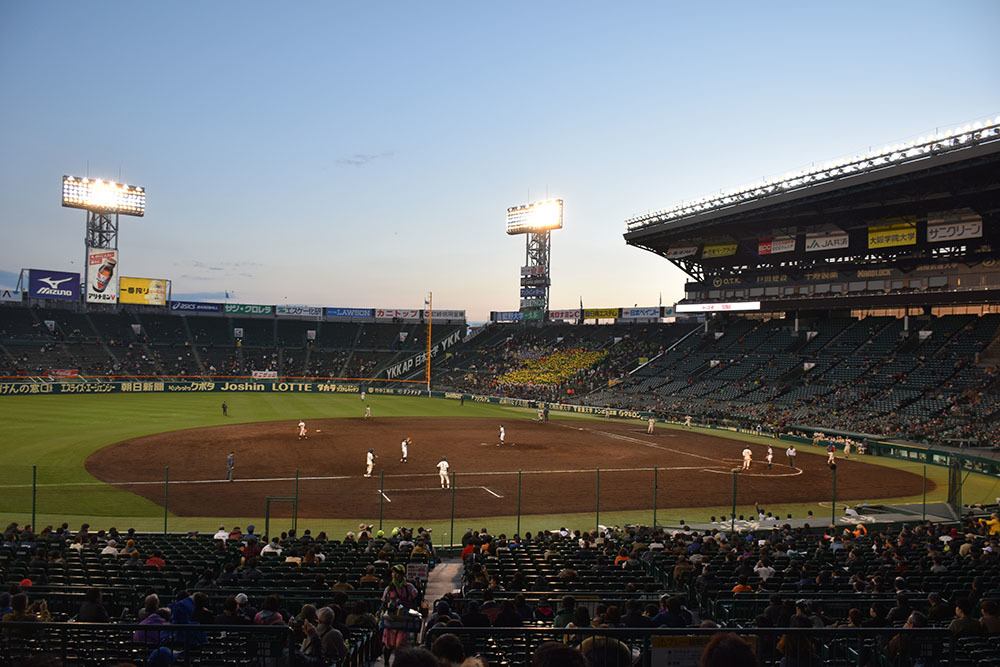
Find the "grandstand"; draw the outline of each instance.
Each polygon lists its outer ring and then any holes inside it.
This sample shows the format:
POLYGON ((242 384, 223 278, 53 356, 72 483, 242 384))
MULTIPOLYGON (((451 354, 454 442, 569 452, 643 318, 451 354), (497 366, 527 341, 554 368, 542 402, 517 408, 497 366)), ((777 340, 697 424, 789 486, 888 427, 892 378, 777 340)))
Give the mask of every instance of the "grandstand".
MULTIPOLYGON (((25 424, 17 420, 18 455, 0 492, 13 506, 0 548, 0 577, 12 598, 1 598, 0 664, 20 664, 45 653, 66 665, 142 662, 160 646, 188 665, 288 664, 367 665, 379 660, 383 648, 372 610, 389 631, 425 630, 418 640, 431 649, 445 632, 492 665, 524 665, 545 640, 598 648, 600 664, 693 664, 718 627, 734 630, 751 644, 759 664, 998 665, 996 604, 1000 602, 1000 528, 996 503, 963 504, 962 485, 971 474, 996 485, 1000 428, 1000 316, 992 292, 1000 283, 996 187, 1000 134, 990 127, 925 140, 627 221, 626 242, 675 262, 690 278, 682 302, 641 319, 622 307, 614 318, 561 311, 560 320, 527 327, 505 312, 471 333, 460 310, 427 327, 423 311, 316 308, 308 316, 266 305, 96 306, 38 298, 0 305, 0 388, 6 394, 218 392, 224 386, 320 394, 293 406, 356 417, 354 428, 376 428, 337 393, 443 399, 434 405, 496 404, 477 418, 534 419, 532 437, 544 438, 547 410, 622 420, 600 432, 601 466, 624 441, 661 455, 708 457, 713 432, 730 434, 755 446, 797 444, 812 458, 828 443, 860 445, 869 460, 839 463, 845 473, 882 459, 924 469, 924 505, 846 508, 837 499, 836 468, 801 463, 784 477, 827 518, 758 506, 737 520, 737 483, 766 494, 768 481, 731 470, 735 458, 679 467, 694 486, 706 471, 733 485, 732 508, 699 524, 656 521, 661 496, 684 508, 684 490, 659 487, 659 467, 616 470, 619 496, 647 491, 621 481, 637 470, 652 478, 653 520, 614 524, 601 513, 601 470, 597 466, 593 524, 521 532, 521 469, 489 469, 516 490, 515 530, 469 530, 456 542, 454 518, 480 516, 410 471, 397 474, 391 494, 410 493, 410 513, 451 504, 449 533, 448 542, 432 540, 432 529, 381 526, 383 501, 392 503, 383 480, 352 495, 378 506, 380 523, 334 534, 299 532, 299 445, 275 447, 266 463, 285 477, 173 480, 208 492, 183 498, 190 505, 230 509, 226 495, 260 494, 267 523, 259 534, 187 532, 186 516, 168 517, 169 467, 161 491, 157 481, 116 477, 99 511, 128 495, 139 519, 152 526, 150 507, 163 510, 163 532, 34 526, 37 490, 82 499, 100 457, 70 452, 76 439, 28 445, 65 461, 36 466, 23 456, 25 424), (417 623, 382 600, 395 565, 418 587, 405 606, 427 605, 417 623), (308 638, 325 605, 345 642, 342 655, 316 650, 308 638), (926 466, 940 467, 944 498, 928 513, 926 466), (271 528, 271 504, 291 504, 292 529, 271 528), (663 441, 643 440, 636 418, 660 429, 663 441), (294 496, 258 493, 256 483, 287 489, 294 479, 294 496), (257 611, 278 612, 281 624, 253 623, 257 611), (701 453, 668 444, 674 437, 705 445, 701 453), (423 376, 426 350, 432 354, 431 377, 423 376), (699 439, 680 428, 693 419, 699 439), (38 467, 53 481, 38 485, 38 467)), ((211 393, 213 417, 145 416, 162 429, 205 428, 188 438, 210 452, 249 436, 256 412, 231 425, 221 422, 211 393)), ((170 446, 143 449, 141 409, 110 415, 135 396, 118 396, 104 408, 108 430, 135 448, 110 451, 113 467, 171 452, 170 446)), ((322 488, 361 475, 356 473, 303 478, 303 509, 329 501, 322 488)), ((544 474, 546 489, 572 498, 588 493, 544 474)), ((517 456, 477 437, 470 443, 508 461, 517 456)), ((261 414, 288 420, 287 410, 247 401, 261 414)), ((498 504, 503 496, 487 486, 463 486, 498 504)), ((483 468, 461 472, 471 478, 497 459, 473 450, 483 468)), ((510 526, 513 510, 481 515, 510 526)), ((445 440, 445 429, 429 424, 427 439, 445 440)), ((2 396, 11 405, 50 397, 2 396)), ((528 472, 590 474, 581 468, 528 472)), ((201 410, 209 403, 196 397, 183 405, 201 410)), ((393 406, 406 421, 413 403, 393 406)))

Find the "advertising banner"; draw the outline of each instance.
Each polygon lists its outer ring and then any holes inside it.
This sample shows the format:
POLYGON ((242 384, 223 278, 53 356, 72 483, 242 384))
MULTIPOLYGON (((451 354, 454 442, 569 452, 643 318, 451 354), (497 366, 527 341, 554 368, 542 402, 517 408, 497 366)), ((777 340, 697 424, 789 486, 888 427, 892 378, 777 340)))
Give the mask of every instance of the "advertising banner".
POLYGON ((660 307, 647 307, 643 308, 621 308, 621 318, 658 318, 660 315, 660 307))
POLYGON ((543 309, 545 305, 545 301, 542 297, 541 299, 520 299, 520 310, 529 309, 543 309))
POLYGON ((118 261, 118 251, 113 249, 89 248, 88 253, 86 290, 86 302, 91 303, 115 303, 118 299, 118 282, 115 278, 115 272, 118 261))
POLYGON ((374 315, 376 319, 394 319, 416 321, 420 319, 422 312, 420 309, 398 309, 384 308, 386 309, 375 308, 374 315))
POLYGON ((737 248, 737 244, 734 243, 730 244, 708 245, 703 247, 702 258, 705 259, 717 258, 735 255, 737 248))
POLYGON ((806 252, 824 251, 840 249, 845 249, 849 247, 849 238, 846 233, 838 232, 833 233, 810 233, 806 235, 805 248, 806 252))
POLYGON ((545 267, 540 265, 535 265, 531 266, 521 266, 520 272, 522 276, 542 276, 546 274, 545 267))
POLYGON ((795 247, 795 237, 780 237, 778 238, 767 238, 758 240, 758 255, 767 255, 783 253, 794 251, 795 247))
POLYGON ((539 287, 525 287, 520 290, 520 296, 524 298, 537 297, 544 297, 546 292, 545 288, 539 287))
POLYGON ((29 269, 29 286, 27 298, 36 298, 70 300, 78 300, 80 293, 80 274, 56 271, 29 269))
POLYGON ((197 302, 183 301, 172 301, 170 305, 170 310, 174 312, 199 312, 203 313, 212 312, 217 313, 221 311, 222 304, 218 303, 197 302))
POLYGON ((276 307, 276 314, 279 316, 301 316, 314 317, 318 318, 323 316, 325 310, 321 307, 317 307, 296 305, 280 305, 276 307))
POLYGON ((10 288, 0 287, 0 302, 22 302, 22 292, 10 288))
MULTIPOLYGON (((426 363, 427 357, 427 352, 422 352, 414 356, 384 370, 388 379, 395 379, 418 368, 426 363)), ((455 331, 447 337, 432 345, 430 349, 431 358, 437 356, 439 352, 444 351, 451 347, 460 341, 461 337, 461 331, 455 331)))
POLYGON ((511 322, 523 320, 523 315, 518 311, 495 311, 491 313, 491 320, 495 322, 511 322))
POLYGON ((540 310, 528 310, 523 313, 524 321, 539 321, 544 320, 544 311, 540 310))
POLYGON ((912 245, 916 244, 916 222, 905 222, 889 225, 869 226, 868 231, 868 248, 873 249, 912 245))
POLYGON ((760 310, 760 301, 753 302, 713 303, 683 304, 678 304, 674 307, 677 312, 706 312, 729 311, 753 311, 760 310))
POLYGON ((167 281, 160 279, 135 278, 122 276, 119 281, 119 302, 125 303, 160 306, 165 306, 167 302, 167 281))
POLYGON ((550 320, 558 320, 572 319, 576 320, 580 319, 581 312, 580 309, 574 309, 570 310, 550 310, 548 315, 550 320))
POLYGON ((234 338, 241 339, 244 337, 244 328, 240 327, 235 327, 233 331, 234 338))
POLYGON ((374 315, 372 309, 368 308, 350 308, 328 307, 326 310, 326 317, 331 318, 370 318, 374 315))
POLYGON ((277 371, 273 370, 253 370, 252 373, 252 377, 257 378, 277 378, 277 371))
POLYGON ((269 315, 273 313, 274 307, 269 305, 235 304, 223 303, 223 313, 232 314, 269 315))
POLYGON ((688 247, 683 247, 669 248, 665 256, 669 259, 677 259, 692 256, 696 254, 698 249, 695 245, 688 247))
POLYGON ((617 318, 619 315, 619 308, 592 308, 590 309, 584 309, 583 314, 583 319, 606 319, 617 318))
POLYGON ((933 224, 929 222, 927 226, 927 242, 943 242, 982 237, 982 219, 977 220, 959 221, 933 224))
MULTIPOLYGON (((462 310, 439 310, 435 309, 433 312, 433 319, 459 319, 464 320, 466 317, 466 311, 462 310)), ((426 319, 429 315, 430 311, 424 309, 423 315, 426 319)))
POLYGON ((64 377, 62 378, 79 377, 79 369, 51 369, 45 372, 48 377, 64 377))

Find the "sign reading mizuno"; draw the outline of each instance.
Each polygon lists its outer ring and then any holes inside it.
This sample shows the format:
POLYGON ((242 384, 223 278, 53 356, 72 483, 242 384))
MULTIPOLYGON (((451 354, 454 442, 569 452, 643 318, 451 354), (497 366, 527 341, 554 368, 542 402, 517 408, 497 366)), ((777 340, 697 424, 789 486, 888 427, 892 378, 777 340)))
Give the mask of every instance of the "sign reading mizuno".
POLYGON ((80 274, 67 272, 30 269, 29 274, 29 281, 28 298, 37 298, 71 300, 78 300, 80 293, 80 274))
POLYGON ((213 312, 218 313, 221 309, 221 304, 217 303, 194 302, 186 301, 172 301, 170 305, 171 311, 184 312, 213 312))

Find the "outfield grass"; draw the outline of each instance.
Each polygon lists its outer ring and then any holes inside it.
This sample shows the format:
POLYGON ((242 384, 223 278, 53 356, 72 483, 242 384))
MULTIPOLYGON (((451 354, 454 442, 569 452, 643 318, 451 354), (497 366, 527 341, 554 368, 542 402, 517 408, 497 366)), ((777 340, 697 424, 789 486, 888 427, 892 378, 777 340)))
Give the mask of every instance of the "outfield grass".
MULTIPOLYGON (((165 524, 162 507, 132 493, 98 482, 83 467, 89 454, 115 442, 161 432, 218 425, 281 420, 291 421, 363 416, 363 404, 356 394, 212 394, 135 394, 23 396, 0 397, 0 459, 3 478, 0 482, 0 521, 30 522, 32 507, 32 466, 37 466, 36 525, 89 522, 96 527, 134 527, 139 530, 162 530, 165 524), (229 417, 220 414, 223 399, 229 404, 229 417)), ((494 417, 500 419, 535 418, 535 410, 451 400, 369 395, 366 399, 376 417, 494 417)), ((593 528, 599 518, 593 513, 520 517, 520 531, 534 531, 560 527, 593 528)), ((220 524, 262 523, 261 517, 218 517, 206 512, 206 517, 167 517, 170 531, 213 530, 220 524)), ((676 525, 681 518, 690 523, 729 513, 730 505, 705 508, 659 508, 656 518, 659 524, 676 525)), ((1000 493, 1000 479, 973 474, 968 477, 962 494, 966 502, 993 502, 1000 493)), ((829 516, 831 495, 828 489, 817 489, 817 502, 767 507, 773 511, 800 517, 812 509, 818 517, 829 516)), ((493 532, 514 532, 518 526, 517 517, 459 519, 454 528, 459 535, 467 528, 488 525, 493 532)), ((377 517, 360 517, 350 520, 309 520, 309 528, 339 536, 362 520, 377 524, 377 517)), ((599 514, 602 524, 651 523, 654 517, 651 510, 599 514)), ((927 465, 927 478, 937 485, 927 502, 944 501, 947 487, 947 470, 927 465)), ((923 474, 922 464, 869 456, 864 462, 923 474)), ((920 503, 921 495, 879 500, 875 488, 871 498, 838 498, 838 502, 920 503)), ((449 542, 451 521, 433 521, 425 525, 433 528, 439 542, 449 542)), ((712 435, 765 442, 773 440, 721 431, 710 431, 712 435)), ((552 411, 552 419, 590 419, 594 418, 552 411)), ((822 453, 819 449, 803 444, 801 451, 822 453)), ((737 512, 750 513, 745 506, 737 512)))

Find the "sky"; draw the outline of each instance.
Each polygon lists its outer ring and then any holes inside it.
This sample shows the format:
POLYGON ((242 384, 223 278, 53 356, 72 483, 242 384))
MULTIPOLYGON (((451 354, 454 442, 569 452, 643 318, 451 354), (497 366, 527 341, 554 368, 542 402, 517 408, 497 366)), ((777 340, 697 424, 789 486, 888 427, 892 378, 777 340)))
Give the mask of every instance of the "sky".
POLYGON ((465 309, 470 320, 487 320, 490 310, 516 310, 526 238, 505 235, 506 208, 551 197, 565 200, 565 227, 552 233, 550 307, 569 308, 671 304, 682 298, 685 276, 668 261, 624 243, 625 219, 798 168, 1000 114, 998 2, 524 2, 115 2, 81 3, 3 0, 0 11, 0 286, 13 287, 22 268, 80 271, 84 256, 85 212, 59 205, 63 174, 118 180, 146 187, 148 209, 144 218, 121 217, 119 275, 171 279, 174 298, 261 304, 300 304, 344 307, 417 308, 432 291, 435 309, 465 309))

